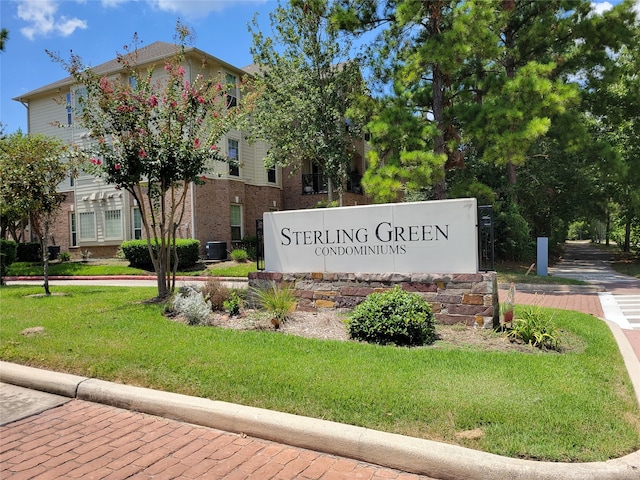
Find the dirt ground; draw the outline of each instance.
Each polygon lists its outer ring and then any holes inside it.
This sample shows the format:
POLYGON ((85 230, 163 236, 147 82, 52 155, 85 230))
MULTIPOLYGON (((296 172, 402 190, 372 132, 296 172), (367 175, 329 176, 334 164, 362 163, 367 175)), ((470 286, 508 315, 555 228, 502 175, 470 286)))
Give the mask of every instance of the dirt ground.
MULTIPOLYGON (((230 316, 226 313, 216 312, 212 314, 210 325, 216 327, 243 330, 269 330, 277 334, 299 335, 303 337, 327 340, 350 341, 345 322, 349 315, 349 310, 339 310, 328 309, 317 312, 304 312, 296 311, 276 330, 272 324, 268 313, 254 310, 244 310, 237 316, 230 316)), ((529 353, 540 353, 539 349, 523 344, 510 341, 504 334, 488 329, 484 329, 459 325, 436 325, 437 340, 431 345, 425 348, 463 348, 479 350, 504 351, 517 351, 529 353)), ((566 348, 574 351, 574 346, 565 343, 566 348)))

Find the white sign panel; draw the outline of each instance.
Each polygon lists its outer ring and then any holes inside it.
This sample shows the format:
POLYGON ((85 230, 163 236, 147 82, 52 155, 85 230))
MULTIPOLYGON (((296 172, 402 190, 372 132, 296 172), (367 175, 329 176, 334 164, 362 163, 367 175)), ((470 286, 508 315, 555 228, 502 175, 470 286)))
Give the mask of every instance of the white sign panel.
POLYGON ((449 200, 275 212, 264 213, 265 270, 287 273, 301 272, 420 273, 474 273, 478 272, 477 213, 476 199, 456 199, 449 200))

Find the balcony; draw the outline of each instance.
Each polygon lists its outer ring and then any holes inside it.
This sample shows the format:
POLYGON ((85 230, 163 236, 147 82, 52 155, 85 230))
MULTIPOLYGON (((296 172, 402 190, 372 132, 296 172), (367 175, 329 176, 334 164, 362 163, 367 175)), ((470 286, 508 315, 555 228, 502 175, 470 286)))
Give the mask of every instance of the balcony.
MULTIPOLYGON (((302 194, 306 195, 317 194, 323 194, 328 193, 328 180, 326 175, 322 174, 302 174, 302 194)), ((357 173, 352 173, 347 175, 345 191, 351 193, 362 194, 361 181, 362 176, 357 173)))

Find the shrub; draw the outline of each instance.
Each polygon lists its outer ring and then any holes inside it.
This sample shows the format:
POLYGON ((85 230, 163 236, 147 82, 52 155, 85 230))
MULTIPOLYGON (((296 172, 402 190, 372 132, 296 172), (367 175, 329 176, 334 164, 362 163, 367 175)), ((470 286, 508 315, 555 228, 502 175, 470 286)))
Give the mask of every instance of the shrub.
POLYGON ((495 237, 495 251, 496 257, 505 260, 517 261, 532 258, 535 251, 535 245, 530 235, 531 230, 529 225, 525 218, 521 215, 517 205, 512 203, 502 207, 496 214, 494 227, 495 237))
POLYGON ((234 290, 235 291, 231 291, 227 299, 223 302, 224 308, 232 317, 239 314, 243 302, 241 297, 238 292, 234 290))
POLYGON ((5 276, 10 265, 16 261, 17 255, 17 243, 11 240, 6 240, 0 239, 0 276, 5 276))
MULTIPOLYGON (((145 269, 143 270, 153 271, 153 265, 149 253, 146 240, 130 240, 122 243, 121 248, 131 267, 145 269)), ((176 239, 176 247, 178 255, 178 269, 183 270, 193 266, 199 261, 200 241, 193 239, 176 239)), ((160 242, 156 241, 152 242, 154 248, 160 242)))
POLYGON ((58 258, 61 263, 70 261, 71 260, 71 256, 69 252, 63 252, 59 254, 58 258))
POLYGON ((382 293, 375 293, 371 294, 355 308, 348 321, 348 331, 351 338, 377 344, 393 344, 401 346, 414 346, 432 343, 435 339, 435 333, 434 318, 430 306, 419 294, 406 292, 397 286, 395 288, 382 293))
POLYGON ((39 242, 24 242, 17 244, 17 261, 24 262, 41 262, 42 260, 41 247, 39 242))
POLYGON ((226 287, 218 280, 214 278, 212 278, 207 280, 207 281, 201 290, 205 299, 210 302, 212 310, 216 311, 220 311, 224 309, 224 303, 229 297, 230 293, 230 289, 226 287))
POLYGON ((544 313, 539 306, 525 306, 517 317, 513 322, 512 329, 506 333, 508 337, 541 349, 558 350, 560 342, 559 337, 559 332, 552 320, 553 316, 549 316, 544 313))
POLYGON ((239 263, 246 263, 248 259, 248 255, 246 251, 243 249, 234 249, 231 253, 231 258, 235 261, 239 263))
POLYGON ((297 300, 293 292, 290 288, 279 288, 273 283, 270 288, 256 289, 252 290, 260 307, 271 315, 271 322, 277 330, 281 324, 285 322, 289 314, 295 310, 297 304, 297 300))
POLYGON ((177 293, 173 301, 173 307, 174 311, 182 315, 187 321, 188 325, 208 325, 211 311, 211 305, 208 301, 204 299, 202 292, 191 288, 186 288, 177 293))

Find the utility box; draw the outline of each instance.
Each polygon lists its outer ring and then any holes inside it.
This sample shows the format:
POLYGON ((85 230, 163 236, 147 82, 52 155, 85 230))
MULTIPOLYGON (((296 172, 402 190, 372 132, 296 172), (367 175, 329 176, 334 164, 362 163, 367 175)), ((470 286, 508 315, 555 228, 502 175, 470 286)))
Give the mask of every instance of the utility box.
POLYGON ((548 276, 548 237, 537 237, 537 276, 548 276))
POLYGON ((223 241, 206 242, 207 260, 227 260, 227 243, 223 241))

